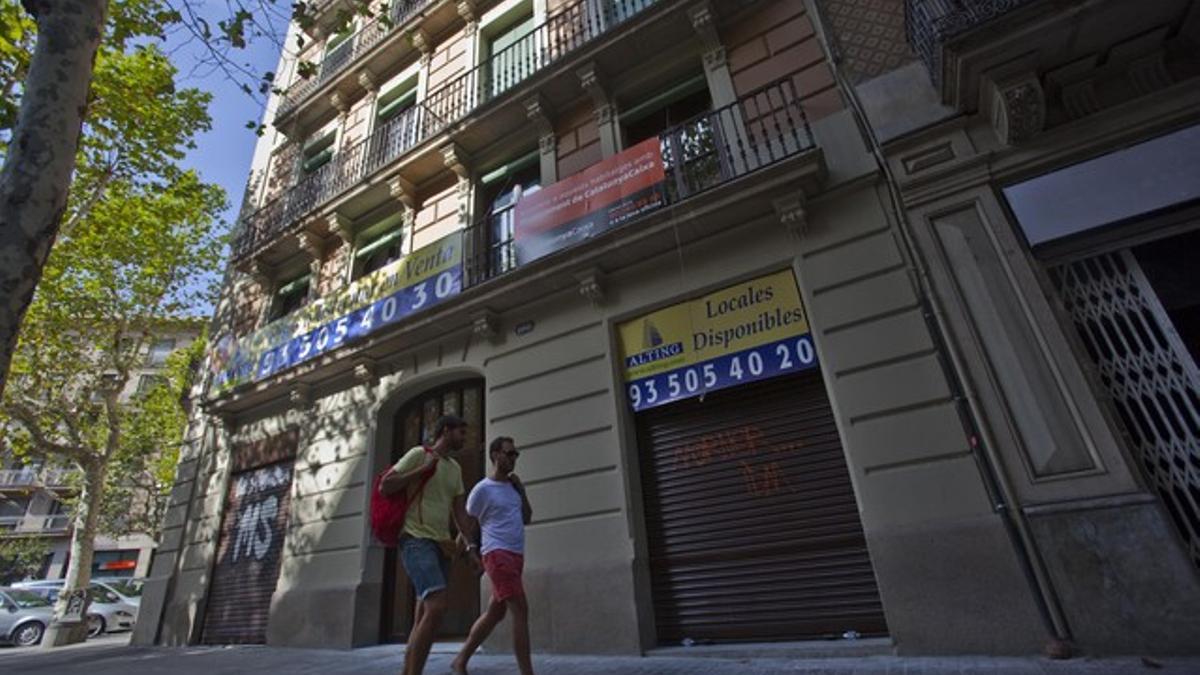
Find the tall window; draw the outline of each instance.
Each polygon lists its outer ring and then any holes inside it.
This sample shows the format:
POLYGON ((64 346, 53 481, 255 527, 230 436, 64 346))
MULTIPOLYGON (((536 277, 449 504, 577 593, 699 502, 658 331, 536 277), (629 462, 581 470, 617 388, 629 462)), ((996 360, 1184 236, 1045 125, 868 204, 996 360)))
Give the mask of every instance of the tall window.
POLYGON ((698 75, 676 83, 661 93, 638 104, 621 113, 620 120, 624 137, 624 144, 627 148, 711 109, 711 98, 703 75, 698 75))
POLYGON ((416 106, 418 89, 417 75, 413 75, 382 93, 378 100, 376 108, 376 117, 370 150, 373 162, 382 162, 395 157, 420 141, 420 119, 419 110, 416 106))
POLYGON ((510 18, 506 17, 498 22, 499 28, 489 36, 487 49, 488 79, 491 85, 490 95, 495 96, 518 83, 535 72, 539 65, 540 52, 533 37, 524 39, 534 31, 536 20, 531 6, 527 5, 520 13, 510 18))
POLYGON ((321 75, 327 78, 329 73, 337 70, 347 63, 352 53, 353 36, 356 30, 353 21, 345 30, 329 38, 324 50, 321 67, 321 75))
POLYGON ((310 274, 306 273, 280 285, 274 295, 268 317, 268 322, 284 317, 307 304, 311 280, 310 274))
POLYGON ((357 279, 370 274, 401 258, 405 241, 405 233, 403 227, 402 214, 395 214, 363 232, 359 237, 354 256, 352 278, 357 279))
POLYGON ((504 273, 516 267, 518 263, 514 243, 515 217, 515 207, 523 197, 540 190, 540 169, 538 152, 535 151, 482 178, 484 184, 483 197, 486 210, 487 226, 488 276, 504 273))

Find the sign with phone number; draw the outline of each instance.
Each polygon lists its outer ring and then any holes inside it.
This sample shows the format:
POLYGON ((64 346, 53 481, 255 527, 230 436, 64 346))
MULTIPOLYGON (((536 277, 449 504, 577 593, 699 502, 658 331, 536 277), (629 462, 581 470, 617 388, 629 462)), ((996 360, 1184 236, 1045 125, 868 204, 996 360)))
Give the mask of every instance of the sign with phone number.
POLYGON ((628 385, 628 396, 634 410, 639 411, 709 392, 804 370, 816 366, 817 362, 811 336, 806 334, 795 338, 789 338, 714 359, 682 369, 658 374, 635 381, 628 385))
POLYGON ((633 410, 639 411, 730 387, 797 372, 818 365, 807 317, 793 273, 790 269, 741 282, 701 296, 663 308, 620 324, 618 330, 621 345, 627 394, 633 410))
POLYGON ((415 312, 434 306, 462 291, 463 267, 459 265, 439 273, 436 277, 402 289, 383 299, 315 329, 261 355, 255 374, 255 380, 266 377, 375 331, 384 326, 399 321, 415 312))

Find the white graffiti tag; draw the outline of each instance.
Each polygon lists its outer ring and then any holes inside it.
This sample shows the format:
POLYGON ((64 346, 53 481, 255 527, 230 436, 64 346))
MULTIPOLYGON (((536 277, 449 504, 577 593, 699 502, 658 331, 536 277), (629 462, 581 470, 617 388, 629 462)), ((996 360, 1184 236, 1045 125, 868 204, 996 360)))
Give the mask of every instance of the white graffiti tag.
POLYGON ((232 562, 236 563, 241 558, 250 556, 261 561, 270 549, 274 534, 273 530, 278 510, 278 498, 273 495, 261 501, 245 506, 240 513, 234 535, 234 546, 232 562))

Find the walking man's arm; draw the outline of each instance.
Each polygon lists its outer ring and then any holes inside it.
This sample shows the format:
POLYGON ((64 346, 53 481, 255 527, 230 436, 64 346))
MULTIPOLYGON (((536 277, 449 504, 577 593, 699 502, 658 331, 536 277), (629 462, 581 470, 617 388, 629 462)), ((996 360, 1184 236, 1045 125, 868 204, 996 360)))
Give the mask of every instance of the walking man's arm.
POLYGON ((526 490, 523 484, 520 480, 518 476, 514 474, 510 474, 509 479, 513 486, 521 497, 522 503, 522 516, 523 524, 530 525, 532 518, 532 508, 527 496, 526 490))

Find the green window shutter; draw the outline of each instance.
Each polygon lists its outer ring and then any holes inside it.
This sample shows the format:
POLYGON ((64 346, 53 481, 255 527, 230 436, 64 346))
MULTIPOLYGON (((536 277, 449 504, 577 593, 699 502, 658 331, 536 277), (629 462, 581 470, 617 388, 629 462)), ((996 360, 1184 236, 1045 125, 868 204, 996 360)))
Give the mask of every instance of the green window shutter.
POLYGON ((405 110, 415 105, 417 92, 415 86, 406 90, 399 88, 395 90, 398 94, 390 98, 381 96, 378 106, 377 115, 380 121, 390 119, 405 110))
POLYGON ((306 290, 310 282, 311 274, 304 274, 281 286, 276 293, 277 296, 284 296, 289 295, 306 290))
POLYGON ((331 37, 327 43, 324 52, 326 55, 332 52, 347 41, 347 40, 354 35, 355 30, 353 24, 345 30, 331 37))
POLYGON ((330 161, 333 155, 333 148, 327 148, 305 159, 302 165, 304 173, 310 173, 315 171, 330 161))
POLYGON ((403 229, 396 228, 385 233, 356 250, 354 256, 357 258, 368 256, 380 249, 389 245, 403 236, 403 229))
POLYGON ((540 150, 535 150, 483 176, 480 180, 482 184, 487 185, 493 183, 517 172, 539 161, 540 157, 540 150))

